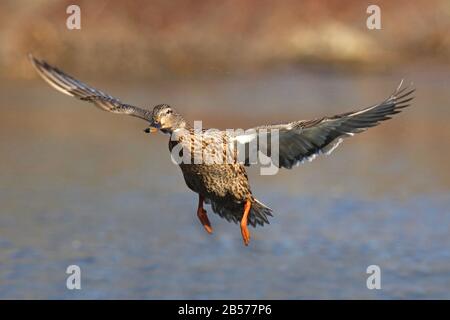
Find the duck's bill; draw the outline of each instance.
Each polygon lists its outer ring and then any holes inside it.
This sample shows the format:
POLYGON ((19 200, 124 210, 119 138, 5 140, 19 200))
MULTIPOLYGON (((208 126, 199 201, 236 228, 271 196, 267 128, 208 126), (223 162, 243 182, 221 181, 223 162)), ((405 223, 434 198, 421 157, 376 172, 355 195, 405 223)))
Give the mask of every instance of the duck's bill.
POLYGON ((153 133, 157 132, 160 126, 160 124, 159 123, 152 120, 153 121, 150 121, 149 125, 145 130, 144 128, 144 132, 149 133, 153 133))
POLYGON ((144 128, 144 132, 149 133, 154 133, 158 131, 159 130, 155 127, 151 127, 151 126, 149 127, 145 129, 144 128))

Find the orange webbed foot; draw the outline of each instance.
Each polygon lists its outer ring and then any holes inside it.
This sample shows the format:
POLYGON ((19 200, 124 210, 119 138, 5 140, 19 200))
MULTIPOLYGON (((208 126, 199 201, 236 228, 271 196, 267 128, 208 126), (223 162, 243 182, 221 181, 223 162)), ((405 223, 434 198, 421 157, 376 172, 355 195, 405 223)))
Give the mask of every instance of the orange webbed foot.
POLYGON ((213 229, 207 215, 207 211, 202 208, 199 208, 197 212, 198 217, 203 226, 208 233, 211 234, 213 233, 213 229))
POLYGON ((242 225, 241 223, 241 232, 243 240, 245 246, 248 246, 250 241, 250 233, 248 229, 247 225, 242 225))
POLYGON ((248 246, 250 241, 250 233, 248 229, 248 216, 250 211, 251 205, 251 201, 249 200, 248 199, 245 203, 244 207, 244 211, 240 224, 241 232, 243 240, 245 246, 248 246))

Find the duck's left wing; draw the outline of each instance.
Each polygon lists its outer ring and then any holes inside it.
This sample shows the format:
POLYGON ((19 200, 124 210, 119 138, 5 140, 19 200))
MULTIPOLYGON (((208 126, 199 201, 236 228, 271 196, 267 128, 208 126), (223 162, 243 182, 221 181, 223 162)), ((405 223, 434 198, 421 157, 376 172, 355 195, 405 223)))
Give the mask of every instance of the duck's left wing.
POLYGON ((369 128, 377 125, 384 120, 390 119, 392 115, 399 113, 403 108, 407 107, 413 98, 412 94, 415 90, 411 85, 402 88, 403 80, 398 87, 387 99, 380 103, 364 109, 312 120, 302 120, 286 124, 262 126, 247 130, 245 134, 238 134, 233 137, 233 141, 237 144, 237 149, 240 154, 238 159, 244 159, 247 165, 254 163, 249 157, 255 150, 260 151, 267 156, 271 157, 273 163, 278 167, 291 168, 295 165, 306 160, 312 161, 319 153, 330 154, 345 138, 364 131, 369 128), (271 146, 278 142, 278 153, 274 152, 275 148, 271 146), (242 150, 246 152, 242 156, 242 150))

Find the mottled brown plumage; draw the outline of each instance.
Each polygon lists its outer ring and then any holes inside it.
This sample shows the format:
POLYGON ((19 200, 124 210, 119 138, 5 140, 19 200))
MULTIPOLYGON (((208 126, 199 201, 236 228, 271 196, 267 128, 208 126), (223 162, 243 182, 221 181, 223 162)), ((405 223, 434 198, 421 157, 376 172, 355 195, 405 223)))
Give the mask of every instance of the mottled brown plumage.
POLYGON ((177 158, 187 186, 199 195, 198 218, 208 233, 212 233, 212 226, 203 207, 203 202, 210 203, 213 211, 227 220, 240 224, 244 244, 248 245, 250 238, 247 224, 254 226, 269 223, 268 216, 272 216, 272 210, 253 197, 244 165, 254 164, 247 151, 253 148, 270 158, 273 165, 280 168, 290 168, 306 160, 312 161, 320 153, 329 154, 346 138, 376 125, 405 108, 412 99, 411 94, 415 91, 410 87, 402 88, 402 84, 383 102, 361 110, 344 113, 339 115, 311 120, 302 120, 284 124, 256 127, 245 133, 214 130, 197 130, 189 125, 182 116, 171 107, 165 104, 157 105, 152 111, 126 104, 107 94, 83 83, 44 62, 30 56, 30 60, 42 78, 53 87, 63 93, 94 104, 103 110, 119 114, 125 114, 140 118, 150 122, 146 132, 160 131, 170 135, 169 148, 171 154, 177 158), (266 133, 270 136, 276 135, 279 148, 261 138, 261 133, 266 133))
POLYGON ((169 149, 172 154, 175 148, 179 148, 181 154, 188 152, 187 160, 179 164, 187 186, 193 191, 204 197, 205 202, 211 204, 213 211, 229 221, 237 223, 242 219, 244 203, 249 199, 252 204, 248 220, 250 225, 254 226, 269 223, 267 216, 271 216, 271 209, 265 206, 253 197, 251 192, 247 174, 243 164, 238 163, 237 153, 231 151, 233 136, 224 131, 209 132, 205 130, 196 133, 192 128, 186 126, 182 129, 177 128, 178 132, 171 132, 171 138, 169 142, 169 149), (232 157, 231 161, 226 162, 228 153, 232 157), (204 163, 195 163, 196 155, 200 162, 204 163), (223 145, 218 149, 219 143, 223 145))

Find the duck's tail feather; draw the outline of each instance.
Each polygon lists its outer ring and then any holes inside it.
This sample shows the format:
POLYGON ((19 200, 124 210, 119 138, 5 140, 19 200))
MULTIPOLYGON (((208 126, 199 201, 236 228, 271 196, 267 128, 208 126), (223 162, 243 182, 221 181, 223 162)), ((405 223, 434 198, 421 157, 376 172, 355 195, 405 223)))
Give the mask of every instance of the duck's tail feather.
POLYGON ((272 211, 272 209, 268 207, 256 199, 253 199, 249 217, 250 217, 249 223, 254 227, 258 224, 262 226, 263 226, 265 222, 266 224, 270 224, 269 220, 268 219, 269 216, 273 216, 272 211))
MULTIPOLYGON (((228 203, 216 202, 209 199, 205 199, 205 203, 210 203, 213 211, 221 217, 225 219, 230 222, 240 223, 243 213, 243 204, 233 203, 228 203)), ((272 216, 272 209, 271 209, 256 199, 252 197, 252 203, 248 219, 248 223, 255 228, 258 225, 262 226, 269 223, 268 217, 272 216)))

